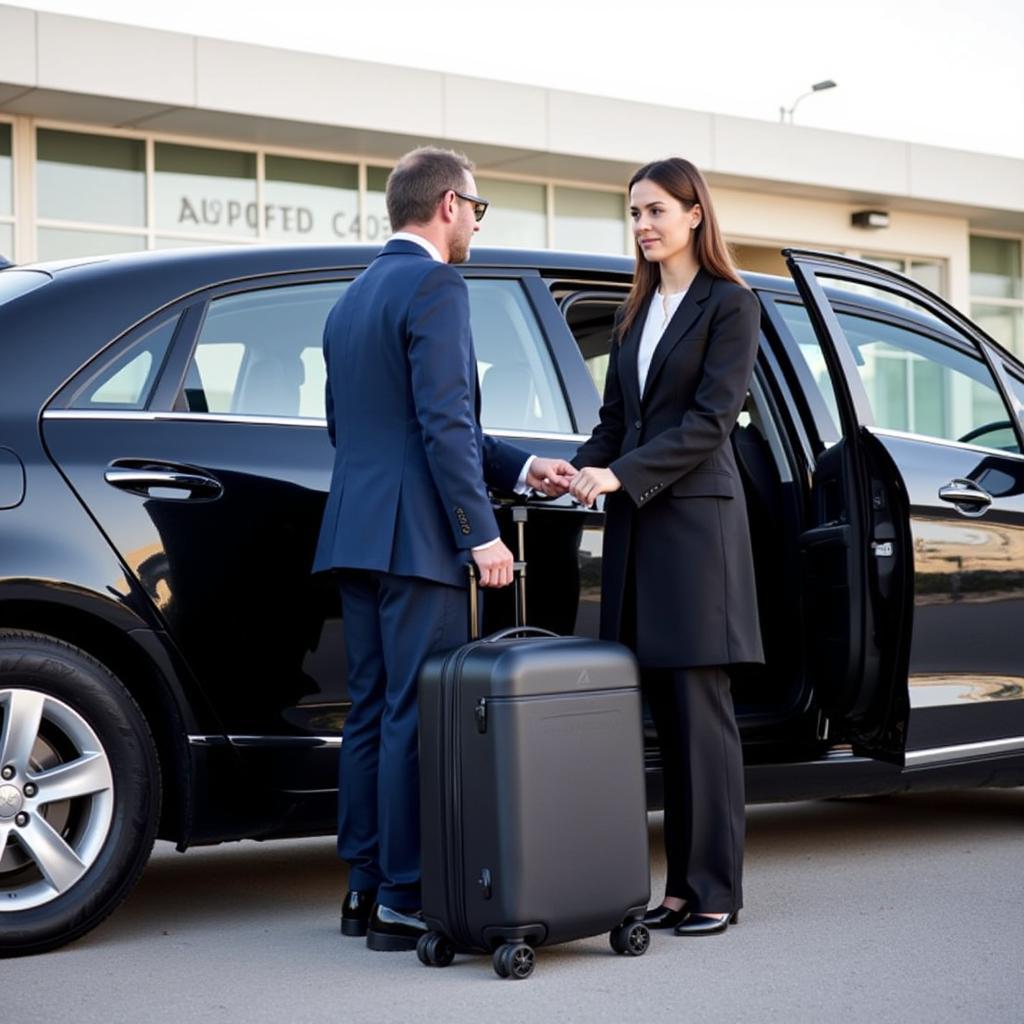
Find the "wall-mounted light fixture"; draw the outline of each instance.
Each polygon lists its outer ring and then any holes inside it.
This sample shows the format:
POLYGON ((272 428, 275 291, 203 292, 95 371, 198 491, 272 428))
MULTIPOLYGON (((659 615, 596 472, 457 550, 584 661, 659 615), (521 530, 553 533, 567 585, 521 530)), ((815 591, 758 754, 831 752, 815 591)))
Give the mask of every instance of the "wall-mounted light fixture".
POLYGON ((851 213, 851 225, 855 227, 874 230, 888 228, 890 223, 890 216, 888 212, 875 210, 862 210, 851 213))

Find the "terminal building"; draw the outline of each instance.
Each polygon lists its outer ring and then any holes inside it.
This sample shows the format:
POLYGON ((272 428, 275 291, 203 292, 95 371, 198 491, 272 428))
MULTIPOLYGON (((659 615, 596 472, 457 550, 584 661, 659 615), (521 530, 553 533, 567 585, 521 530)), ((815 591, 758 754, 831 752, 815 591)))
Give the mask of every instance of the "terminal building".
POLYGON ((479 192, 492 202, 479 244, 631 253, 625 182, 639 164, 664 155, 684 155, 702 168, 710 181, 720 219, 741 268, 785 274, 780 251, 785 246, 817 248, 859 257, 905 273, 949 299, 1003 344, 1024 356, 1024 160, 313 54, 0 6, 0 254, 16 263, 126 251, 224 243, 384 241, 390 232, 383 195, 389 168, 400 154, 421 143, 441 144, 464 151, 476 162, 479 192))

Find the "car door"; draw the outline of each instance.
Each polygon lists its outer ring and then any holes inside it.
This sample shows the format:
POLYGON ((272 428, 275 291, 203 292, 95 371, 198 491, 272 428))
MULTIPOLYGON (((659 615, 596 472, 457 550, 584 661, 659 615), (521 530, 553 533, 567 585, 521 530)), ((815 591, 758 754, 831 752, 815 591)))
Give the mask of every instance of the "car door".
MULTIPOLYGON (((1024 640, 1018 627, 1024 608, 1024 470, 1019 400, 1008 385, 1010 366, 967 320, 938 298, 900 276, 836 257, 790 250, 786 257, 826 358, 843 437, 821 459, 848 463, 841 474, 861 508, 862 535, 853 528, 847 549, 851 632, 844 700, 831 709, 861 748, 897 760, 901 741, 907 768, 993 756, 1024 747, 1024 640)), ((810 565, 815 532, 823 538, 845 525, 826 510, 804 546, 810 565)), ((843 668, 836 648, 833 674, 843 668)), ((824 541, 825 558, 837 555, 824 541)))
MULTIPOLYGON (((44 415, 44 432, 51 454, 150 599, 223 723, 224 730, 260 779, 277 789, 306 794, 324 793, 336 785, 337 753, 347 707, 343 623, 332 577, 309 574, 334 458, 324 423, 323 323, 348 281, 340 276, 307 273, 224 285, 155 317, 62 392, 44 415)), ((574 420, 537 314, 516 271, 477 271, 467 274, 477 348, 485 427, 536 453, 561 455, 574 450, 574 420)), ((568 632, 575 614, 575 512, 558 502, 540 504, 531 521, 531 622, 568 632)), ((510 594, 488 602, 486 628, 512 621, 510 594)), ((511 515, 500 512, 503 531, 512 542, 511 515)))
POLYGON ((167 353, 149 351, 165 327, 124 339, 114 360, 103 361, 83 386, 76 382, 44 413, 43 430, 50 453, 151 601, 228 734, 253 768, 279 789, 307 791, 332 787, 345 698, 343 637, 337 596, 327 580, 309 575, 333 454, 324 427, 323 322, 348 282, 341 276, 287 275, 213 288, 172 313, 178 323, 167 353), (162 367, 153 384, 143 376, 162 367))

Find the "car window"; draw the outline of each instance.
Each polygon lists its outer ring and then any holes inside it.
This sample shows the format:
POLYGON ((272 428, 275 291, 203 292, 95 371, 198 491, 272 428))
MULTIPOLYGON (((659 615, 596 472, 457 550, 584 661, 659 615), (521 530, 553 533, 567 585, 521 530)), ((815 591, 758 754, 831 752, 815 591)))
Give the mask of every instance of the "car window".
POLYGON ((189 411, 252 416, 317 419, 325 418, 322 334, 328 313, 349 282, 331 281, 267 288, 216 298, 210 303, 184 383, 182 406, 189 411))
POLYGON ((511 280, 468 278, 472 330, 478 363, 481 397, 481 420, 485 429, 536 432, 571 433, 572 426, 565 400, 553 364, 534 314, 519 283, 511 280))
POLYGON ((985 445, 1011 451, 1018 450, 1009 415, 985 361, 960 348, 897 323, 837 309, 837 315, 853 355, 878 427, 953 441, 985 445))
POLYGON ((777 300, 775 304, 795 342, 809 375, 804 375, 805 387, 814 387, 827 415, 831 422, 831 438, 838 438, 842 435, 835 391, 818 338, 806 309, 802 303, 777 300))
POLYGON ((624 300, 611 297, 582 297, 571 302, 563 308, 566 321, 576 341, 599 394, 604 393, 615 314, 624 300))
POLYGON ((112 360, 91 376, 75 394, 68 407, 75 409, 140 410, 146 406, 174 334, 179 318, 177 314, 161 321, 122 351, 112 360))

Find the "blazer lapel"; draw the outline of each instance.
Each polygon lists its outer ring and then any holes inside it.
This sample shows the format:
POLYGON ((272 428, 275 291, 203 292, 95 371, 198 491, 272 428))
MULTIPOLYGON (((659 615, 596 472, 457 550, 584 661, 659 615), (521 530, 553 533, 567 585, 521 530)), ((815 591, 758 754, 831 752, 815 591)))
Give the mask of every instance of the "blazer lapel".
MULTIPOLYGON (((648 371, 641 402, 651 393, 653 385, 661 369, 671 353, 700 315, 703 304, 710 293, 713 277, 702 269, 697 273, 679 307, 666 327, 655 349, 648 371)), ((638 381, 634 359, 634 382, 638 381)))

